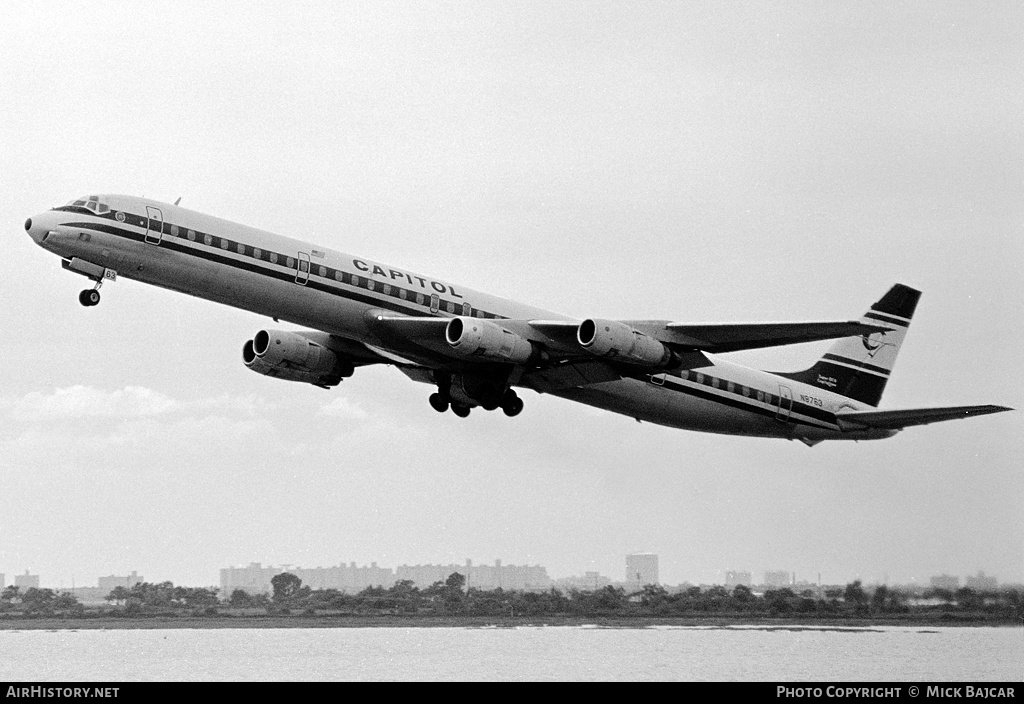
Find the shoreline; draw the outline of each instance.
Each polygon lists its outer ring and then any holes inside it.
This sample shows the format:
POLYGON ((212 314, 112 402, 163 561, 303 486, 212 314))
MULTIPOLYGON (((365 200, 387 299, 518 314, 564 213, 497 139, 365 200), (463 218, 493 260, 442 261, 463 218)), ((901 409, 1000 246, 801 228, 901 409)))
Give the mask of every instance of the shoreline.
POLYGON ((1020 627, 1022 623, 1004 619, 945 618, 848 618, 828 619, 709 617, 534 616, 514 617, 475 616, 327 615, 304 616, 244 615, 223 615, 219 616, 79 617, 0 618, 0 631, 27 630, 49 630, 223 629, 228 628, 254 629, 308 628, 495 628, 546 627, 582 627, 640 629, 658 627, 681 627, 719 629, 738 628, 756 628, 770 630, 851 630, 860 631, 874 627, 1020 627))

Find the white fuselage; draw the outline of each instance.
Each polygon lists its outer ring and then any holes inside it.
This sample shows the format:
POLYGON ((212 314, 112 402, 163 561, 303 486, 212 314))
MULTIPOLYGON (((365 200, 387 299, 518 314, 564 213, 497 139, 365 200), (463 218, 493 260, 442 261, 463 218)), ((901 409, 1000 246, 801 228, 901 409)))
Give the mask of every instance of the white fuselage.
MULTIPOLYGON (((173 205, 141 198, 111 195, 102 197, 111 210, 101 215, 72 207, 58 208, 33 217, 28 232, 39 245, 67 260, 75 258, 115 271, 122 276, 218 302, 367 344, 413 362, 430 366, 421 349, 407 347, 379 334, 370 323, 372 311, 413 316, 469 316, 503 321, 572 320, 567 317, 388 265, 213 217, 173 205)), ((656 424, 715 433, 796 439, 811 443, 827 439, 877 439, 895 434, 887 430, 841 431, 834 420, 837 410, 869 408, 848 398, 768 373, 708 357, 709 366, 653 373, 640 370, 634 377, 554 391, 556 395, 656 424)))

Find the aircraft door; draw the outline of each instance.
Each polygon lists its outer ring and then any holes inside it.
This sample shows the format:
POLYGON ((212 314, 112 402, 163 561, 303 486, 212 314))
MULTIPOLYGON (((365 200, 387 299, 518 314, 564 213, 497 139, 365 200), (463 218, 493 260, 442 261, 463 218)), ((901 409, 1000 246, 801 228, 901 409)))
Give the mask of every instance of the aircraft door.
POLYGON ((163 222, 162 211, 158 208, 151 206, 146 206, 148 221, 146 230, 145 241, 150 244, 159 245, 161 241, 163 228, 163 222))
POLYGON ((306 285, 307 284, 310 272, 310 254, 299 251, 298 256, 295 283, 302 285, 306 285))
POLYGON ((788 421, 792 411, 793 400, 792 393, 789 387, 780 384, 776 419, 783 422, 788 421))

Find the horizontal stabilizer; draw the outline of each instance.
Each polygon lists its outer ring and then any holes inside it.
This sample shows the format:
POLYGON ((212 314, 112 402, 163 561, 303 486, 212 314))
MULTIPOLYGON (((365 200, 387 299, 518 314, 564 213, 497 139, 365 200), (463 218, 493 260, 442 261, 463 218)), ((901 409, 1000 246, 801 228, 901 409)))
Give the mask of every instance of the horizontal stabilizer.
POLYGON ((841 412, 837 414, 837 422, 841 430, 848 431, 869 428, 898 430, 906 427, 994 413, 1013 410, 1012 408, 993 405, 979 405, 921 409, 841 412))

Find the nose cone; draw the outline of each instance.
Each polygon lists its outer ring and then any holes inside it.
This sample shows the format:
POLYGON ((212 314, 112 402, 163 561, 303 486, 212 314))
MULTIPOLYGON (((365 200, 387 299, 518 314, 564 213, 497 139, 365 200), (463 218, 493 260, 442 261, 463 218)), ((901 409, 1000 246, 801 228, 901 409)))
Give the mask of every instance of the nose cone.
POLYGON ((50 230, 57 226, 58 220, 51 210, 29 218, 25 222, 25 229, 29 235, 37 244, 41 244, 50 230))

